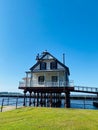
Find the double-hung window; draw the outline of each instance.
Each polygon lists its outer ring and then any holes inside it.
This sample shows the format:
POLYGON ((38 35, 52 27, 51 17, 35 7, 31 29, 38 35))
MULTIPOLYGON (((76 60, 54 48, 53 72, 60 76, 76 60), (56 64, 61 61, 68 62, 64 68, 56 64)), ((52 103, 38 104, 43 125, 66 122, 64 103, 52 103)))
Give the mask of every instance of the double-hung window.
POLYGON ((52 82, 58 82, 58 76, 52 76, 52 82))
POLYGON ((44 76, 39 76, 38 79, 38 83, 42 85, 43 83, 44 85, 44 76))

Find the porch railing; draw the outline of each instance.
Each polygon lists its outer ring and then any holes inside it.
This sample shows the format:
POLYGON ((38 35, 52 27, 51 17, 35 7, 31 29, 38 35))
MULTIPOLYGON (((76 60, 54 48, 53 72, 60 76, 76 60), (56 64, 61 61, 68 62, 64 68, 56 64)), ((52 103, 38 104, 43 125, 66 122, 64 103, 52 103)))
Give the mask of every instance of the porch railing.
POLYGON ((27 83, 23 82, 19 82, 19 87, 60 87, 69 86, 73 86, 73 81, 68 81, 70 82, 66 81, 64 82, 29 82, 27 83))

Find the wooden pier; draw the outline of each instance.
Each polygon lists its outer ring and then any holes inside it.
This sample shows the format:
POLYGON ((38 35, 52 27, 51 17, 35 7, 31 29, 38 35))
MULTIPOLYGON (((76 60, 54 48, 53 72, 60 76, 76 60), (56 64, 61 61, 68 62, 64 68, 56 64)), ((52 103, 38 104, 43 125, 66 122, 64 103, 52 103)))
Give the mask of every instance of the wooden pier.
POLYGON ((33 103, 34 106, 44 106, 55 107, 59 107, 61 103, 61 94, 64 93, 65 93, 65 105, 66 103, 65 107, 68 108, 70 108, 70 92, 74 90, 74 87, 19 87, 20 90, 21 88, 24 92, 24 104, 22 105, 26 106, 26 96, 28 91, 29 93, 29 105, 30 107, 33 103), (31 99, 33 93, 33 96, 34 100, 32 103, 31 99))
POLYGON ((71 87, 65 86, 67 87, 19 87, 19 89, 22 89, 24 93, 24 101, 23 105, 26 106, 26 98, 28 94, 27 94, 29 91, 29 106, 33 105, 34 106, 39 106, 43 107, 41 106, 48 107, 60 107, 61 103, 62 96, 60 95, 63 93, 65 97, 64 99, 65 101, 65 106, 66 108, 70 108, 70 94, 71 92, 75 92, 79 93, 77 92, 86 93, 97 94, 98 96, 98 88, 90 87, 77 86, 71 87), (33 103, 32 101, 31 98, 32 100, 32 96, 34 100, 33 99, 33 103))

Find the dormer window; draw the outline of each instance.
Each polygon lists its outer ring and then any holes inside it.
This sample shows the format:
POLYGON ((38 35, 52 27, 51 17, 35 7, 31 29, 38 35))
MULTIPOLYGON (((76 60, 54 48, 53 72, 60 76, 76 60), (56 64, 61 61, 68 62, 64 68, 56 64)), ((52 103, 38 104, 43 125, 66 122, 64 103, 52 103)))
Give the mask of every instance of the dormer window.
POLYGON ((54 61, 50 63, 50 69, 57 69, 57 63, 58 62, 54 61))
POLYGON ((40 65, 40 70, 46 70, 46 63, 45 62, 41 62, 40 65))

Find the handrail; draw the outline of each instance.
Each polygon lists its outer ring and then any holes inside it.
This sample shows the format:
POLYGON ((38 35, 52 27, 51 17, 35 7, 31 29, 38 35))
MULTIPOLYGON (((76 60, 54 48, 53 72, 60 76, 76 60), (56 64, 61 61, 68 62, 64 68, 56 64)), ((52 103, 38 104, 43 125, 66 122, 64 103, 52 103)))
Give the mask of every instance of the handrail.
POLYGON ((27 84, 24 82, 19 82, 19 87, 34 87, 32 86, 37 87, 53 87, 51 86, 56 87, 60 87, 69 86, 73 86, 73 82, 71 81, 62 81, 54 82, 50 82, 44 81, 46 82, 28 82, 27 84))
POLYGON ((74 86, 75 91, 76 90, 85 91, 95 92, 98 92, 98 88, 92 87, 80 86, 74 86))

